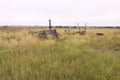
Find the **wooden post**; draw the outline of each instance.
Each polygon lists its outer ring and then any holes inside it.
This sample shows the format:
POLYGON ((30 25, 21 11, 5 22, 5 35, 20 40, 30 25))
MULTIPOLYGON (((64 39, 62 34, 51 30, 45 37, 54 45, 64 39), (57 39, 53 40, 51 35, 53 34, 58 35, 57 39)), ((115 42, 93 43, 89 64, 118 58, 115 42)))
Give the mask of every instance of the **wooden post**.
POLYGON ((68 27, 68 34, 70 34, 70 27, 68 27))
POLYGON ((77 25, 79 29, 79 34, 80 32, 80 27, 78 22, 77 25))
POLYGON ((51 19, 49 19, 49 30, 51 30, 51 19))
POLYGON ((86 32, 87 23, 85 23, 85 27, 84 31, 86 32))

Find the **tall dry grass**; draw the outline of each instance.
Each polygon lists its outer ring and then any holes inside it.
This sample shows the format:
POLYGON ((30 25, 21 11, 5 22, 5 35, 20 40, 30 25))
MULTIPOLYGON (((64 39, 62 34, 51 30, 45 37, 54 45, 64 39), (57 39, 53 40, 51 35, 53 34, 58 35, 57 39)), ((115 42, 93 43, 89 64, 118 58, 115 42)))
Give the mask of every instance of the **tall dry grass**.
MULTIPOLYGON (((87 29, 86 35, 78 35, 80 34, 72 35, 64 34, 64 30, 62 29, 57 29, 57 30, 60 34, 58 39, 41 39, 37 37, 32 36, 28 34, 28 31, 33 30, 33 31, 44 30, 40 28, 23 28, 19 30, 18 28, 16 29, 17 28, 11 29, 12 28, 5 30, 1 29, 0 32, 0 80, 118 80, 120 79, 119 74, 120 76, 120 58, 119 60, 120 54, 120 30, 118 29, 91 29, 93 28, 87 29), (98 36, 94 34, 97 32, 103 32, 105 36, 98 36)), ((72 32, 78 31, 75 29, 71 29, 71 33, 72 32)))

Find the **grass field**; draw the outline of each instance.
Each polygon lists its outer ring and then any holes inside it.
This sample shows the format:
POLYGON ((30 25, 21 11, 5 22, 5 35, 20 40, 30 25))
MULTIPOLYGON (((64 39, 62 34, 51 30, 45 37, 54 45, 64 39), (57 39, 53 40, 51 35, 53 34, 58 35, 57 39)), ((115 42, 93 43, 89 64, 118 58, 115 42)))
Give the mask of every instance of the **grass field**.
MULTIPOLYGON (((28 31, 37 31, 45 29, 46 28, 0 28, 0 80, 120 80, 120 29, 98 28, 91 28, 87 29, 87 31, 85 35, 81 35, 75 34, 77 35, 72 35, 64 34, 64 30, 61 28, 56 30, 60 33, 59 38, 60 39, 41 39, 37 37, 32 36, 28 34, 28 31), (105 36, 98 36, 97 37, 96 32, 103 32, 105 36)), ((74 32, 78 30, 74 28, 70 30, 72 31, 70 32, 74 32)))

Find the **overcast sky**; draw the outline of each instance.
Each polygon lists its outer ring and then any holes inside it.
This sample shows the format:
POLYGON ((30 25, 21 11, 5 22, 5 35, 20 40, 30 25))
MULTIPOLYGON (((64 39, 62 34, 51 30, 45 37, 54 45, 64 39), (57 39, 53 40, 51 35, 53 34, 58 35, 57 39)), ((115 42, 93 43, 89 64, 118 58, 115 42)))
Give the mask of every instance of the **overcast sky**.
POLYGON ((88 25, 109 26, 120 26, 120 0, 0 0, 0 25, 48 25, 48 20, 51 19, 52 21, 52 25, 76 25, 78 22, 80 25, 84 25, 86 21, 88 25))

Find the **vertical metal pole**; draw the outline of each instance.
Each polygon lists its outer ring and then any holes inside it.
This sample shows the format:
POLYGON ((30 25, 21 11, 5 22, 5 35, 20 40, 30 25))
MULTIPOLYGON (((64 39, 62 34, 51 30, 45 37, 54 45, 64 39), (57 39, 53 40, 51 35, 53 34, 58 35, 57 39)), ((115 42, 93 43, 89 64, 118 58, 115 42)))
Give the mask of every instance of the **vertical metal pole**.
POLYGON ((49 30, 51 30, 51 19, 49 19, 49 30))

